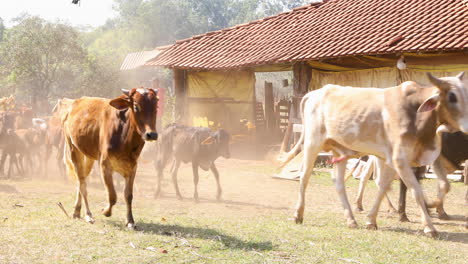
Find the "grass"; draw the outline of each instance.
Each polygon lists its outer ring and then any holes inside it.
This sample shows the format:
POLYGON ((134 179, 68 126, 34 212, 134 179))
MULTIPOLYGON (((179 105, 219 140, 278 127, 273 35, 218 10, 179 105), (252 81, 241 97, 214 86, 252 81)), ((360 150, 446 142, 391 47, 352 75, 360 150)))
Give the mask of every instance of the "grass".
MULTIPOLYGON (((199 191, 202 202, 195 204, 190 197, 192 190, 190 167, 181 168, 179 180, 182 192, 187 198, 182 201, 175 200, 169 180, 164 180, 165 197, 157 201, 151 197, 154 180, 150 167, 140 170, 134 202, 134 215, 139 231, 129 231, 124 226, 125 205, 121 199, 116 206, 112 217, 106 218, 99 213, 105 205, 105 197, 101 186, 89 188, 91 209, 97 221, 93 226, 81 220, 67 219, 55 203, 61 200, 70 215, 74 199, 74 186, 60 182, 35 180, 21 181, 10 181, 0 180, 0 263, 412 263, 465 263, 468 258, 468 233, 463 226, 462 215, 467 212, 463 202, 465 187, 460 183, 453 184, 448 200, 447 211, 458 218, 454 221, 441 221, 436 218, 436 227, 441 233, 440 239, 431 239, 420 234, 420 225, 416 223, 399 223, 396 216, 381 212, 378 221, 380 231, 370 231, 363 229, 364 214, 355 215, 362 226, 353 230, 346 227, 339 202, 328 173, 320 173, 312 179, 308 193, 304 225, 295 225, 291 219, 297 191, 297 182, 273 180, 269 176, 273 169, 265 164, 239 164, 234 169, 228 169, 229 163, 223 161, 220 169, 225 201, 218 203, 213 200, 216 191, 213 177, 206 173, 201 175, 199 191)), ((409 217, 413 220, 420 220, 415 205, 409 200, 409 217)), ((348 185, 348 196, 354 197, 357 180, 348 185)), ((375 187, 371 181, 367 197, 375 196, 375 187)), ((423 183, 428 191, 434 186, 433 181, 423 183)), ((364 206, 370 208, 370 200, 364 206)))

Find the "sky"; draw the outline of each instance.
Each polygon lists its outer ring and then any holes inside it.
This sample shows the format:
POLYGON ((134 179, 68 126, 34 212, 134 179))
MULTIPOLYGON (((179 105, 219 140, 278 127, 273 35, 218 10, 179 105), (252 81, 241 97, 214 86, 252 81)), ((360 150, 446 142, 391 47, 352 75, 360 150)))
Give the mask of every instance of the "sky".
POLYGON ((62 21, 67 22, 74 26, 89 26, 96 27, 104 24, 108 18, 111 18, 117 14, 112 10, 113 0, 81 0, 79 5, 71 4, 72 0, 0 0, 0 16, 4 21, 5 25, 9 27, 15 24, 10 20, 25 12, 31 15, 36 15, 54 23, 58 18, 62 21))

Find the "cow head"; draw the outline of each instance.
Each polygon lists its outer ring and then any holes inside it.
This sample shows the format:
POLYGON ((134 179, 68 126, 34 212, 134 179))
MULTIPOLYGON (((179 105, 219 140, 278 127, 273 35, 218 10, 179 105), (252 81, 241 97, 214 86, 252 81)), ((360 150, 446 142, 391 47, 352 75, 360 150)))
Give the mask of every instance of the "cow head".
POLYGON ((223 129, 221 129, 217 131, 212 135, 205 139, 201 144, 204 145, 216 145, 216 148, 218 156, 221 156, 225 158, 230 158, 230 147, 229 149, 230 134, 226 131, 223 129))
POLYGON ((137 131, 145 141, 150 141, 157 140, 158 136, 156 129, 157 105, 158 101, 157 90, 149 88, 133 88, 131 91, 122 89, 123 95, 110 101, 110 105, 119 110, 123 110, 130 109, 133 121, 136 125, 137 131))
POLYGON ((423 104, 419 107, 418 112, 431 111, 438 107, 439 120, 447 131, 451 131, 454 132, 459 130, 465 133, 468 133, 468 86, 463 82, 464 76, 464 71, 455 77, 445 77, 439 78, 435 77, 429 73, 427 74, 430 81, 438 90, 438 92, 425 100, 423 104))

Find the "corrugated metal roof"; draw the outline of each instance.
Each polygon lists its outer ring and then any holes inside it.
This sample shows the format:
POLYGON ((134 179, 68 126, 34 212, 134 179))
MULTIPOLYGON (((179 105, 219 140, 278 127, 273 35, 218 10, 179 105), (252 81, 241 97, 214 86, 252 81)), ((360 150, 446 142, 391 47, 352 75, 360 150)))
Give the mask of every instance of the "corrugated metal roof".
POLYGON ((192 38, 179 41, 156 58, 144 65, 197 69, 224 69, 307 60, 315 60, 357 55, 391 54, 405 52, 431 52, 468 50, 468 0, 329 0, 319 4, 312 4, 270 17, 229 28, 192 37, 192 38))
POLYGON ((143 51, 131 53, 127 54, 120 68, 120 70, 131 70, 139 67, 142 66, 148 61, 157 57, 162 51, 160 50, 152 50, 150 51, 143 51))

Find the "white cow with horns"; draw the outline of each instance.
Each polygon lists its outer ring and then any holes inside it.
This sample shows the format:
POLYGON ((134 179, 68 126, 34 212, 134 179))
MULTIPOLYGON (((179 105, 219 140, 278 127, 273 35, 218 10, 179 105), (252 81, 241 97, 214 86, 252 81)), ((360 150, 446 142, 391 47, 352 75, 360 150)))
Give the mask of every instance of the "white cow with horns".
MULTIPOLYGON (((299 197, 295 214, 295 223, 303 223, 305 193, 317 154, 321 151, 332 151, 334 155, 334 166, 333 179, 343 207, 348 226, 357 227, 345 190, 344 179, 347 158, 365 155, 375 155, 385 164, 384 168, 394 173, 381 171, 382 175, 392 175, 396 172, 407 186, 412 189, 416 200, 421 210, 424 232, 433 237, 437 236, 437 232, 426 210, 423 193, 411 167, 430 165, 439 155, 441 147, 439 133, 445 131, 461 131, 468 134, 468 89, 462 82, 463 72, 455 77, 437 78, 428 73, 432 87, 423 87, 412 81, 405 82, 398 86, 384 89, 345 87, 334 85, 327 85, 322 88, 306 94, 301 102, 301 109, 303 121, 303 130, 297 145, 280 160, 285 164, 294 157, 304 142, 304 155, 300 181, 299 197)), ((367 229, 377 229, 376 218, 381 201, 390 186, 393 177, 383 177, 380 182, 378 195, 373 207, 367 216, 367 229)))

